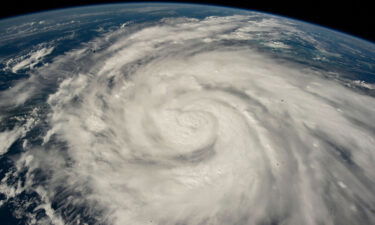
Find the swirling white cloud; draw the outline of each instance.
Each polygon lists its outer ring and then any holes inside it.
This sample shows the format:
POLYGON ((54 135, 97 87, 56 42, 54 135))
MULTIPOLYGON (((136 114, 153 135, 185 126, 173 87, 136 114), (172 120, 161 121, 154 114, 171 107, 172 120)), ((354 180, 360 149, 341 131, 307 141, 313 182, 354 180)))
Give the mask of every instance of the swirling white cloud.
MULTIPOLYGON (((64 199, 54 213, 58 215, 61 209, 86 205, 83 214, 93 216, 102 223, 119 224, 275 224, 360 224, 365 221, 374 221, 374 191, 375 171, 374 139, 375 103, 373 98, 359 93, 335 80, 326 79, 324 71, 313 70, 300 64, 274 57, 269 53, 263 52, 245 42, 255 38, 257 32, 266 32, 273 47, 289 48, 284 43, 272 41, 286 31, 307 38, 303 33, 287 22, 274 19, 253 20, 251 16, 230 16, 199 19, 179 18, 165 19, 156 24, 127 26, 97 39, 81 49, 72 51, 37 71, 30 83, 38 76, 61 82, 56 91, 47 98, 51 110, 47 120, 50 128, 44 137, 43 146, 25 154, 34 156, 28 166, 48 170, 50 175, 47 182, 41 187, 47 199, 64 199), (79 199, 70 193, 79 193, 79 199), (60 80, 49 76, 58 76, 60 80)), ((55 219, 72 225, 81 219, 82 213, 73 212, 55 219)))

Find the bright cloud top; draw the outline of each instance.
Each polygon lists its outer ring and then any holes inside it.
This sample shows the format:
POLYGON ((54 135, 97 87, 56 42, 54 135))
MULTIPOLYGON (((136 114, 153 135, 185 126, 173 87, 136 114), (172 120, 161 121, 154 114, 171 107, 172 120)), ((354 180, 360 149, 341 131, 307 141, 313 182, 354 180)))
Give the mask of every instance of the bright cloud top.
POLYGON ((26 153, 34 157, 28 167, 48 169, 50 177, 40 188, 46 199, 61 199, 57 209, 50 215, 58 215, 67 208, 84 207, 84 211, 54 217, 56 221, 63 221, 67 224, 76 224, 82 215, 92 217, 101 223, 142 225, 147 224, 193 224, 367 224, 375 219, 372 211, 375 206, 374 189, 374 138, 375 104, 373 98, 358 93, 334 80, 326 79, 323 71, 314 71, 299 64, 276 58, 253 47, 246 42, 256 39, 257 32, 265 32, 270 38, 269 44, 277 48, 289 48, 279 40, 285 29, 292 34, 303 34, 292 25, 271 18, 255 21, 249 16, 230 16, 226 17, 209 17, 203 20, 184 18, 162 20, 159 24, 131 25, 97 39, 84 48, 70 52, 38 71, 38 76, 64 75, 57 91, 49 96, 48 105, 52 108, 48 118, 49 129, 44 138, 43 147, 26 153), (73 62, 78 71, 65 68, 73 62))

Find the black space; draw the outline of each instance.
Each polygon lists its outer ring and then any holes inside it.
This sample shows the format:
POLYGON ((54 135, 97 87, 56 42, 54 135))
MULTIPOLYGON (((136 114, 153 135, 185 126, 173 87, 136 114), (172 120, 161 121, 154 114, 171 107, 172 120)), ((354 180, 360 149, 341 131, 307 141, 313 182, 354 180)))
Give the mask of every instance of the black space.
MULTIPOLYGON (((370 41, 375 42, 375 16, 374 7, 372 7, 371 1, 363 1, 359 0, 355 1, 333 1, 328 0, 324 1, 308 1, 304 0, 298 1, 291 1, 281 0, 277 1, 257 0, 245 0, 241 1, 237 0, 227 1, 222 0, 210 1, 177 1, 162 1, 165 2, 185 2, 205 4, 210 4, 250 9, 281 15, 335 29, 370 41)), ((11 0, 1 5, 0 14, 0 18, 2 18, 34 12, 76 6, 105 3, 126 2, 131 1, 97 0, 53 0, 47 1, 33 0, 11 0)), ((145 2, 143 1, 132 1, 135 2, 145 2)), ((157 1, 146 1, 149 2, 159 2, 157 1)))

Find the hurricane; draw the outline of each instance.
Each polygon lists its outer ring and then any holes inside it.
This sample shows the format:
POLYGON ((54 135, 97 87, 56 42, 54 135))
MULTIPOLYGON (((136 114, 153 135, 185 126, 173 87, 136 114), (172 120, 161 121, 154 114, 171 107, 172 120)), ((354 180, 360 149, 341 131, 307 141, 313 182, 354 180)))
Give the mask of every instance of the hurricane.
MULTIPOLYGON (((1 192, 6 194, 0 204, 23 192, 37 192, 36 209, 43 209, 46 215, 38 219, 33 212, 28 214, 28 224, 128 224, 134 225, 157 224, 169 225, 234 224, 370 224, 375 221, 375 138, 375 98, 333 77, 331 73, 323 68, 315 68, 266 51, 248 41, 256 39, 258 33, 274 39, 285 34, 299 36, 306 41, 316 42, 287 19, 276 19, 271 16, 260 20, 254 15, 223 16, 162 18, 156 22, 127 23, 54 58, 51 62, 33 69, 30 77, 18 81, 10 88, 0 92, 1 120, 15 110, 28 106, 12 127, 1 133, 0 153, 5 154, 15 140, 20 139, 22 150, 8 160, 14 164, 1 181, 1 192), (12 187, 9 182, 24 173, 24 178, 17 179, 12 187)), ((284 42, 267 42, 276 49, 291 50, 284 42)), ((29 205, 23 201, 18 212, 24 212, 29 205)), ((52 46, 45 46, 44 55, 53 52, 52 46)), ((35 62, 37 56, 28 60, 35 62)))

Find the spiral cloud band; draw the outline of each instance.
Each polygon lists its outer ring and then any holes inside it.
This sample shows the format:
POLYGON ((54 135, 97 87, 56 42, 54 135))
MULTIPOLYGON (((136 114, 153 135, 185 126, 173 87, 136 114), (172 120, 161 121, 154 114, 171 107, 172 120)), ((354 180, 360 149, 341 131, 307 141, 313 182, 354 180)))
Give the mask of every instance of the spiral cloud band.
MULTIPOLYGON (((375 103, 374 99, 327 77, 325 71, 315 70, 292 61, 276 57, 249 44, 248 40, 255 40, 257 32, 276 38, 286 31, 303 36, 307 40, 314 41, 290 22, 269 18, 254 20, 252 16, 240 15, 221 17, 164 19, 155 24, 127 24, 88 43, 83 47, 56 58, 52 63, 37 70, 34 75, 1 95, 15 97, 9 103, 3 102, 3 106, 22 104, 51 83, 58 83, 57 89, 46 99, 49 111, 45 120, 49 126, 39 147, 30 147, 19 160, 19 168, 28 167, 28 179, 24 188, 34 187, 42 197, 47 214, 55 224, 79 224, 83 218, 89 218, 97 224, 161 224, 166 225, 233 224, 369 224, 375 220, 375 164, 374 139, 375 103), (42 170, 45 175, 42 181, 35 181, 35 173, 42 170), (38 84, 40 88, 31 88, 31 84, 38 84)), ((268 42, 276 48, 289 48, 281 43, 268 42)))

